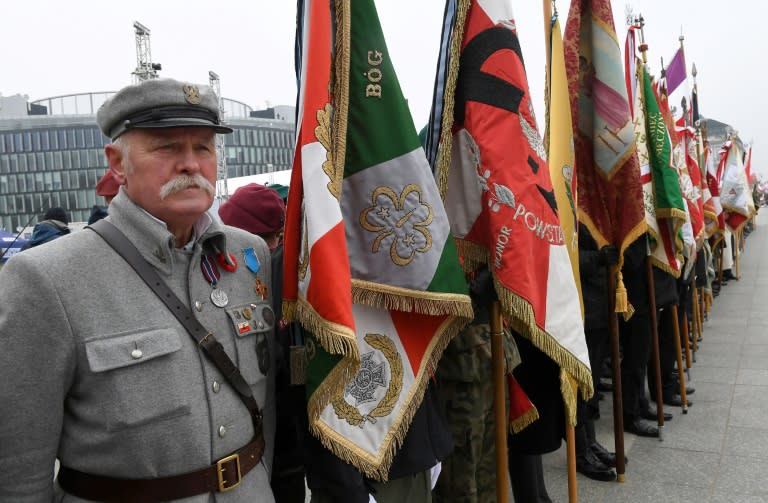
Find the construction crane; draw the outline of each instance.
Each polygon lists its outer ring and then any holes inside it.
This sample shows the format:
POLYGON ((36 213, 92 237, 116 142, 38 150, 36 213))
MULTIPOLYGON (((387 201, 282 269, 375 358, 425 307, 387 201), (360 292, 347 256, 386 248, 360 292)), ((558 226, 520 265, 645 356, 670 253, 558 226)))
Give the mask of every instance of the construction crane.
MULTIPOLYGON (((229 196, 228 192, 227 181, 228 176, 226 162, 226 158, 224 144, 224 136, 219 133, 216 137, 217 169, 217 196, 221 199, 225 199, 229 196)), ((218 101, 220 122, 224 125, 224 112, 223 99, 220 92, 220 77, 214 72, 209 70, 209 83, 218 101)))
POLYGON ((132 72, 134 85, 143 81, 158 78, 158 71, 162 69, 161 63, 152 63, 150 40, 150 29, 136 20, 133 25, 135 33, 137 64, 136 69, 132 72))

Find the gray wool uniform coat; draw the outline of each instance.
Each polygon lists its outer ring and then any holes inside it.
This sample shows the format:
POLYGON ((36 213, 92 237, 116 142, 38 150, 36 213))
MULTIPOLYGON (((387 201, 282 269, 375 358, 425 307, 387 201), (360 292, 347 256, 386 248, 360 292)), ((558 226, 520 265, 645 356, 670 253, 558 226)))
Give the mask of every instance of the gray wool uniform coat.
MULTIPOLYGON (((152 478, 180 474, 203 468, 252 441, 253 429, 249 413, 237 395, 172 314, 123 259, 93 231, 83 230, 14 256, 0 272, 0 502, 83 502, 64 492, 54 481, 54 462, 87 473, 120 478, 152 478)), ((220 502, 273 503, 269 475, 274 435, 274 401, 271 341, 275 322, 268 296, 265 300, 255 291, 256 277, 269 288, 271 277, 269 251, 263 240, 247 232, 219 224, 206 214, 196 225, 196 242, 188 251, 173 248, 174 239, 162 223, 138 207, 121 191, 111 204, 108 219, 126 235, 205 327, 214 333, 251 387, 264 414, 266 449, 262 462, 243 478, 241 485, 230 492, 199 495, 182 501, 199 503, 220 502), (220 287, 229 297, 228 305, 219 309, 210 299, 212 288, 201 272, 201 254, 215 246, 236 256, 239 265, 234 273, 220 268, 220 287), (247 268, 243 256, 247 248, 255 250, 260 266, 256 275, 247 268)))

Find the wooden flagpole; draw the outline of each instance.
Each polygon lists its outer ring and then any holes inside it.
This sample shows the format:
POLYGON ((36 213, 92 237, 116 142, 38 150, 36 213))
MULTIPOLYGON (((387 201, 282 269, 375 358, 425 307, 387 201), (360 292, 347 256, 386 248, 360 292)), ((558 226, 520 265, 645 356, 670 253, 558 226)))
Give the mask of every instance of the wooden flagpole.
MULTIPOLYGON (((678 309, 677 305, 672 305, 673 329, 677 359, 678 371, 678 377, 680 385, 680 393, 682 404, 682 410, 683 414, 687 414, 688 410, 686 391, 685 374, 683 364, 681 345, 680 337, 678 309)), ((662 398, 662 402, 664 397, 658 397, 656 399, 662 398)))
POLYGON ((625 468, 622 391, 621 379, 618 320, 615 310, 615 301, 616 279, 618 271, 617 265, 608 266, 607 292, 610 321, 610 337, 613 380, 613 405, 615 449, 617 481, 621 483, 625 482, 625 468))
POLYGON ((659 340, 657 316, 657 308, 655 298, 655 285, 650 255, 647 255, 645 260, 648 289, 648 299, 651 328, 652 356, 654 366, 655 380, 655 391, 657 399, 657 421, 659 433, 659 441, 663 440, 664 417, 663 404, 663 400, 658 400, 662 395, 662 389, 659 340))
MULTIPOLYGON (((551 90, 551 76, 550 72, 551 56, 551 45, 553 12, 552 5, 555 0, 543 0, 544 33, 545 41, 546 62, 545 67, 545 98, 546 122, 549 126, 550 110, 551 102, 550 98, 551 90)), ((578 499, 577 488, 576 465, 575 438, 575 432, 574 425, 570 424, 567 407, 563 418, 565 427, 567 462, 568 488, 569 503, 577 503, 578 499)), ((547 136, 549 136, 549 127, 547 127, 547 136)), ((547 144, 549 144, 549 139, 544 139, 547 144)))
POLYGON ((505 384, 504 368, 505 364, 503 342, 503 332, 502 313, 500 304, 498 299, 491 304, 490 326, 491 332, 492 369, 494 388, 495 441, 496 447, 496 483, 497 503, 509 503, 508 487, 509 483, 507 448, 507 435, 508 423, 506 415, 505 384))

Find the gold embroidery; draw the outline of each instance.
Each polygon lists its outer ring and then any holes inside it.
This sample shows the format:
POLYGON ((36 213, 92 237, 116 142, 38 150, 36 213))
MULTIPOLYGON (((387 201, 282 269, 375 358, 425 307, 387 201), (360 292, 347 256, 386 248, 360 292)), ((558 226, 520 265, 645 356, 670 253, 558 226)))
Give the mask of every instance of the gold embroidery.
POLYGON ((333 108, 328 102, 323 109, 317 111, 317 115, 318 125, 315 129, 315 135, 318 140, 326 151, 326 160, 323 162, 322 169, 330 179, 327 185, 328 189, 337 200, 340 200, 341 188, 343 177, 343 172, 339 172, 341 167, 334 162, 332 149, 331 128, 331 117, 333 112, 333 108))
POLYGON ((403 369, 402 360, 393 341, 387 336, 376 334, 367 334, 364 339, 369 345, 383 354, 386 359, 390 369, 390 378, 385 395, 370 413, 363 415, 356 406, 351 405, 345 398, 346 394, 352 396, 358 404, 371 401, 372 391, 370 384, 383 386, 383 363, 377 365, 372 358, 374 351, 363 355, 360 369, 352 381, 337 398, 332 401, 332 405, 338 417, 347 421, 350 425, 359 426, 365 421, 376 424, 376 418, 389 415, 394 409, 399 399, 403 386, 403 369), (366 375, 364 390, 358 386, 359 378, 364 372, 366 375))
POLYGON ((384 240, 391 237, 390 258, 396 265, 403 266, 410 264, 418 253, 424 253, 432 248, 432 236, 428 229, 433 219, 433 210, 431 205, 422 201, 422 190, 417 184, 408 184, 399 195, 392 189, 388 187, 379 187, 374 190, 371 197, 371 205, 362 211, 359 218, 360 225, 366 230, 377 234, 372 246, 372 252, 377 254, 384 240), (417 197, 415 202, 407 198, 414 193, 417 197))

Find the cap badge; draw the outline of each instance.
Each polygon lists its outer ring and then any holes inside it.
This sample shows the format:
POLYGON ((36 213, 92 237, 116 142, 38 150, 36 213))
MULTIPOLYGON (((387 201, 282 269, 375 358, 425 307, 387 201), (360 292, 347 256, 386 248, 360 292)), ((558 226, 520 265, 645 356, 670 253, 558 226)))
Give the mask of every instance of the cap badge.
POLYGON ((201 99, 199 90, 197 86, 191 85, 184 85, 182 88, 185 95, 185 98, 187 102, 193 105, 197 105, 201 103, 201 99))

